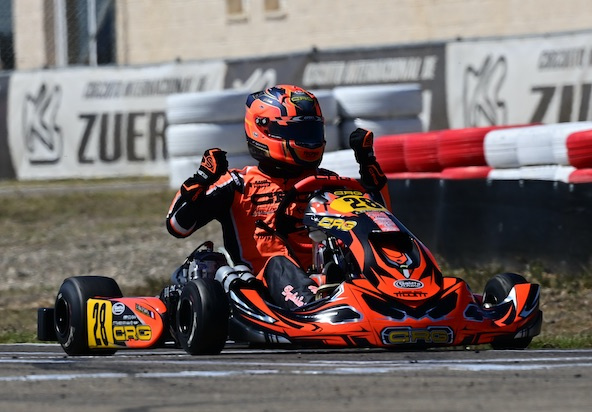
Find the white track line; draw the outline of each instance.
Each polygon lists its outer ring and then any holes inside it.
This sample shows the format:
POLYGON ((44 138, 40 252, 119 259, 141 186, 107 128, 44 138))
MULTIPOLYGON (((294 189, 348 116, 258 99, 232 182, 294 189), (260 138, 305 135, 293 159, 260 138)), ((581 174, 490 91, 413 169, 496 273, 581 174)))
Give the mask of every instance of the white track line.
MULTIPOLYGON (((203 368, 199 370, 185 370, 173 372, 159 371, 140 373, 86 373, 26 374, 0 377, 0 382, 60 381, 64 380, 101 379, 115 379, 128 378, 135 379, 242 376, 287 374, 300 375, 360 375, 397 373, 403 371, 461 371, 466 372, 548 370, 562 368, 592 368, 592 356, 558 356, 527 358, 510 357, 493 359, 408 360, 376 361, 332 360, 298 362, 268 362, 200 359, 184 356, 184 359, 154 360, 138 357, 130 357, 125 360, 121 357, 101 358, 104 360, 130 364, 159 365, 183 365, 190 368, 203 368), (211 367, 229 368, 225 370, 215 370, 211 367)), ((89 361, 89 358, 64 358, 63 353, 58 360, 50 354, 43 358, 25 358, 29 352, 0 352, 0 363, 78 363, 82 364, 89 361)), ((556 355, 567 354, 571 351, 556 351, 556 355)))
POLYGON ((501 371, 505 372, 512 371, 545 370, 570 367, 592 367, 592 363, 566 363, 551 365, 547 364, 507 365, 477 364, 473 363, 461 364, 443 364, 427 364, 401 365, 386 367, 362 367, 356 368, 344 367, 321 369, 304 369, 301 364, 298 368, 293 370, 263 369, 210 370, 166 372, 132 373, 99 373, 65 374, 19 375, 0 377, 0 382, 7 382, 56 381, 92 379, 115 379, 130 378, 134 379, 163 378, 212 377, 267 375, 289 374, 308 375, 358 375, 399 373, 403 371, 429 371, 440 370, 472 372, 501 371))

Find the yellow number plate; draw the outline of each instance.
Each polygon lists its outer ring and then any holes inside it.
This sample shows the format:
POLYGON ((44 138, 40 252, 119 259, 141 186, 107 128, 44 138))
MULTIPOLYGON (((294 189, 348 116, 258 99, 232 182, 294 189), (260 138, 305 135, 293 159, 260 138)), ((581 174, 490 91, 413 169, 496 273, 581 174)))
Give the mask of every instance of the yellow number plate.
POLYGON ((87 324, 88 344, 89 348, 112 348, 117 347, 114 342, 113 336, 112 313, 112 305, 111 301, 98 299, 88 299, 87 304, 87 324))
POLYGON ((363 196, 348 195, 338 198, 331 202, 330 206, 335 210, 342 213, 347 213, 356 212, 360 213, 370 211, 386 211, 386 209, 379 203, 373 200, 363 196))

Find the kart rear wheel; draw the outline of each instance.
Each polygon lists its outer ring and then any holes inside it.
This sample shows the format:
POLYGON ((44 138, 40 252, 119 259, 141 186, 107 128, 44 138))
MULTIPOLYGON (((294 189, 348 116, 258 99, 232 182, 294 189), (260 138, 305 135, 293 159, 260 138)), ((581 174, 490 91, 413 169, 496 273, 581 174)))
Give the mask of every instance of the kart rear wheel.
MULTIPOLYGON (((512 273, 501 273, 496 275, 486 283, 483 295, 483 305, 490 307, 500 304, 505 300, 514 286, 520 284, 528 283, 524 277, 518 274, 512 273)), ((493 349, 501 350, 510 349, 526 349, 532 341, 533 337, 523 337, 525 338, 509 339, 503 339, 497 340, 491 343, 493 349)))
POLYGON ((221 284, 213 279, 201 278, 190 281, 183 289, 177 306, 176 323, 176 332, 178 341, 186 352, 192 355, 215 355, 221 352, 225 344, 228 334, 229 306, 227 297, 221 284))
POLYGON ((114 279, 100 276, 79 276, 65 279, 60 288, 55 301, 54 312, 54 325, 57 339, 66 353, 71 356, 84 355, 112 355, 117 351, 113 349, 92 349, 88 348, 86 303, 89 298, 96 296, 111 298, 122 297, 121 290, 114 279))

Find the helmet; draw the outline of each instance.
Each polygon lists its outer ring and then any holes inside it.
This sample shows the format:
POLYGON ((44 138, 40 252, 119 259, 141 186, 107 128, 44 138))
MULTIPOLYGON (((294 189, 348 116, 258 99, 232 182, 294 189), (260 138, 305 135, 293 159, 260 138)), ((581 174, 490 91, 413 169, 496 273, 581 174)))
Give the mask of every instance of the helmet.
POLYGON ((278 85, 248 96, 246 104, 245 126, 246 138, 251 156, 264 165, 288 171, 316 168, 321 162, 325 146, 324 131, 324 121, 319 103, 313 94, 299 87, 290 85, 278 85))

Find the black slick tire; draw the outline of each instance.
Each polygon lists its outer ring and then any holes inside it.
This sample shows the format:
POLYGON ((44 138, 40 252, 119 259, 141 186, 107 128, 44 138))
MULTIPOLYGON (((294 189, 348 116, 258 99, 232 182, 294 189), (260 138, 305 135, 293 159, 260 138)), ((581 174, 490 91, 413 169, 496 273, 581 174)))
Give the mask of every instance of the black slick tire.
POLYGON ((111 355, 117 351, 113 349, 90 349, 88 345, 87 330, 87 315, 86 305, 89 298, 96 296, 111 298, 122 297, 121 290, 114 279, 100 276, 79 276, 65 279, 59 290, 55 301, 54 312, 54 321, 56 336, 58 341, 66 353, 71 356, 84 355, 111 355))
POLYGON ((176 325, 177 338, 183 349, 191 355, 215 355, 220 353, 224 347, 228 334, 229 306, 227 297, 220 283, 212 279, 201 278, 190 281, 183 289, 177 306, 176 325))

